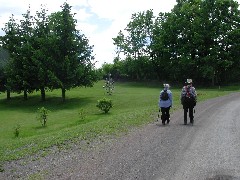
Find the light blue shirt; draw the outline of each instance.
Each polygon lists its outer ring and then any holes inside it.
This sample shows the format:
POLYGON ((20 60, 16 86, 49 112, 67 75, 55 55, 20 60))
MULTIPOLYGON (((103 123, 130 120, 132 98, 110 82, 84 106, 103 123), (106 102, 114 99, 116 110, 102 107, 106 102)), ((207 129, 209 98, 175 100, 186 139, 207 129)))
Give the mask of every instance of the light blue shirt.
POLYGON ((167 90, 167 91, 169 98, 170 99, 163 101, 165 100, 161 100, 160 95, 161 97, 161 93, 165 90, 163 90, 160 92, 159 99, 159 104, 158 102, 159 106, 160 107, 167 108, 171 106, 172 106, 172 101, 173 103, 172 96, 172 92, 169 90, 167 90))

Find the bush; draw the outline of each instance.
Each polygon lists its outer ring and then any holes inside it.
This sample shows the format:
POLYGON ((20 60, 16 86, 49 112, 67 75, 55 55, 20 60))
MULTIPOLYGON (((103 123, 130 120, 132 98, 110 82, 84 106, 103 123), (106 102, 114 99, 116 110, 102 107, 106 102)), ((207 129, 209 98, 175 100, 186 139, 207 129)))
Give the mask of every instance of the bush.
POLYGON ((38 113, 37 118, 41 123, 44 128, 46 125, 48 113, 51 112, 49 110, 43 107, 39 108, 38 109, 38 113))
POLYGON ((100 100, 99 99, 97 104, 96 107, 97 107, 101 110, 105 112, 103 113, 108 113, 111 107, 112 109, 113 105, 111 99, 104 98, 100 100))
POLYGON ((20 125, 18 123, 14 129, 14 133, 15 137, 18 137, 20 132, 20 125))
POLYGON ((86 118, 86 113, 84 109, 82 108, 80 110, 79 108, 78 114, 81 122, 82 121, 86 118))

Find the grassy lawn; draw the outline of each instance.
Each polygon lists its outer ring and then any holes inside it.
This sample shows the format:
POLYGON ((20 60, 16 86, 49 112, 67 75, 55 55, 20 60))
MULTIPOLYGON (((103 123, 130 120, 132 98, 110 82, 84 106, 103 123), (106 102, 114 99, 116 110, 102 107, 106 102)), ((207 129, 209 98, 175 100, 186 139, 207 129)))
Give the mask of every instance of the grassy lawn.
MULTIPOLYGON (((76 141, 83 140, 87 143, 96 138, 103 137, 109 135, 116 135, 123 132, 127 132, 129 128, 142 125, 156 120, 158 109, 158 99, 159 93, 162 88, 162 84, 138 83, 115 83, 115 90, 112 96, 107 95, 102 87, 105 83, 101 80, 91 88, 75 88, 66 92, 66 103, 61 102, 61 90, 55 90, 51 92, 46 92, 46 102, 40 102, 40 91, 30 95, 28 100, 24 102, 22 94, 11 94, 12 99, 9 101, 6 100, 6 94, 0 93, 0 162, 17 159, 41 151, 43 152, 47 148, 54 145, 59 146, 65 146, 66 141, 76 141), (104 97, 110 98, 113 103, 113 107, 108 114, 104 114, 96 107, 97 101, 104 97), (36 119, 37 109, 43 107, 51 111, 49 114, 46 127, 42 127, 40 122, 36 119), (19 137, 14 137, 15 128, 19 125, 19 137)), ((235 91, 240 91, 238 86, 227 87, 208 89, 197 88, 197 93, 199 94, 198 101, 202 101, 207 99, 225 95, 235 91)), ((180 103, 179 99, 181 87, 171 87, 173 93, 174 103, 172 111, 180 108, 180 103)))

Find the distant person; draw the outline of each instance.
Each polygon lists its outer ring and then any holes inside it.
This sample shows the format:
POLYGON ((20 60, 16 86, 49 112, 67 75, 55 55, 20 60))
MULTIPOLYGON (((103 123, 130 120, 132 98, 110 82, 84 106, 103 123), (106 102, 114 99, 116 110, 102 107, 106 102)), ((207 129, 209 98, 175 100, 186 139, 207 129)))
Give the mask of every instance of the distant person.
POLYGON ((192 124, 193 126, 194 121, 193 110, 196 105, 197 99, 197 94, 195 89, 192 84, 192 79, 187 79, 183 88, 182 87, 181 98, 181 104, 183 105, 184 113, 184 125, 188 124, 187 123, 187 114, 189 111, 190 124, 192 124))
POLYGON ((172 106, 172 92, 168 89, 170 88, 169 84, 163 84, 163 90, 161 90, 159 98, 159 112, 161 109, 161 116, 162 124, 165 125, 165 123, 169 124, 170 120, 170 112, 169 114, 170 109, 172 106))

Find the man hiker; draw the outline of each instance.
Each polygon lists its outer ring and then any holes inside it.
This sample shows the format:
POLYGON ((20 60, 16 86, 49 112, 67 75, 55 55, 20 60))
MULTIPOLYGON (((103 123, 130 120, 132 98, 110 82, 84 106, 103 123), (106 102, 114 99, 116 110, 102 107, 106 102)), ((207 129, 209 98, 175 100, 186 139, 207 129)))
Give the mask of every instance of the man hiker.
POLYGON ((170 88, 169 84, 163 84, 164 89, 160 92, 159 101, 159 113, 161 109, 161 117, 162 123, 164 126, 166 121, 168 125, 170 121, 170 116, 169 112, 171 107, 172 107, 172 92, 168 89, 170 88))
POLYGON ((197 99, 197 94, 195 89, 192 84, 192 79, 187 79, 183 88, 182 87, 181 98, 181 104, 183 105, 184 113, 184 125, 188 124, 187 123, 187 113, 189 113, 190 123, 191 124, 193 125, 194 121, 193 110, 196 105, 197 99))

